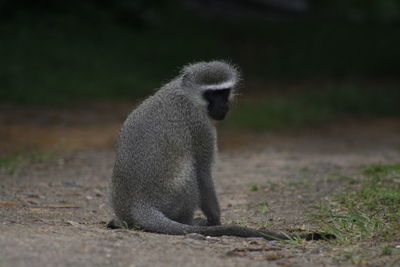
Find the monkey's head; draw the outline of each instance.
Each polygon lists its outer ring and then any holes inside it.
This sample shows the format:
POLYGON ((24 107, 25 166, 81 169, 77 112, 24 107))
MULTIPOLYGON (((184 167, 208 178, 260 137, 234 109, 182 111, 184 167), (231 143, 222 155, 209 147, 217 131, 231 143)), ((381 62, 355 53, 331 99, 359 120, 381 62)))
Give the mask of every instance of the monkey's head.
POLYGON ((201 62, 186 66, 182 71, 182 85, 183 89, 188 91, 190 98, 214 120, 223 120, 228 112, 230 104, 234 97, 236 89, 236 86, 239 80, 239 73, 236 67, 222 61, 212 61, 210 62, 201 62))

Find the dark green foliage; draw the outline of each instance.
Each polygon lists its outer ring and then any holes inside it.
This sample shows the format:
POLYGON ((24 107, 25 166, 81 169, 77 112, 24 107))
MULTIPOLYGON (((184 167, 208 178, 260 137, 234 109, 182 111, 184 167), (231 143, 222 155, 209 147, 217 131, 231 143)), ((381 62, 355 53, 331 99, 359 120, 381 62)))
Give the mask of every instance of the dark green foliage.
POLYGON ((369 24, 361 24, 323 19, 311 19, 300 21, 275 24, 268 23, 254 27, 247 25, 241 25, 238 29, 234 28, 235 33, 243 39, 237 58, 244 68, 246 76, 255 79, 260 78, 272 80, 301 80, 330 78, 336 80, 350 79, 356 77, 370 78, 385 77, 395 77, 400 71, 400 50, 396 47, 400 47, 400 27, 393 25, 369 24))
POLYGON ((93 21, 78 20, 74 17, 58 15, 43 18, 22 16, 17 19, 0 25, 1 36, 4 38, 0 44, 0 82, 2 86, 0 93, 0 101, 43 104, 62 103, 78 99, 104 99, 134 97, 141 97, 149 94, 163 82, 174 76, 182 65, 194 61, 210 58, 221 57, 225 55, 215 51, 222 51, 217 41, 202 29, 190 32, 183 37, 181 32, 166 28, 150 29, 144 32, 122 28, 105 15, 101 16, 97 15, 93 21))
POLYGON ((311 6, 318 13, 330 16, 342 17, 348 20, 361 23, 364 22, 389 22, 399 20, 400 16, 400 1, 398 0, 325 0, 313 0, 311 6))
POLYGON ((400 99, 400 91, 395 88, 388 87, 369 86, 355 83, 351 85, 347 84, 340 84, 332 85, 331 88, 321 88, 317 89, 310 87, 311 90, 303 92, 295 93, 279 97, 265 97, 257 99, 253 99, 239 104, 232 112, 225 123, 226 126, 232 126, 256 129, 265 129, 294 127, 311 125, 339 117, 343 115, 368 116, 396 116, 400 115, 400 105, 398 105, 398 99, 400 99))
MULTIPOLYGON (((0 1, 0 11, 11 15, 0 22, 0 85, 0 102, 47 104, 70 103, 77 100, 136 98, 150 94, 160 85, 176 75, 182 65, 199 60, 229 59, 241 67, 246 81, 282 81, 309 82, 325 80, 336 81, 350 80, 355 78, 396 78, 400 70, 400 28, 394 23, 357 23, 346 20, 334 20, 328 16, 319 17, 315 14, 325 14, 322 7, 331 7, 334 3, 330 1, 312 4, 311 15, 301 20, 281 22, 240 21, 228 22, 196 18, 192 13, 179 7, 179 0, 168 4, 164 1, 147 2, 143 1, 98 1, 92 0, 64 2, 48 1, 33 2, 32 1, 0 1), (135 9, 142 16, 149 10, 153 10, 153 16, 146 16, 144 24, 133 26, 121 16, 118 10, 125 10, 134 21, 135 9)), ((333 94, 330 105, 340 105, 339 112, 350 110, 354 113, 374 112, 391 114, 393 98, 379 95, 379 103, 388 102, 388 107, 366 110, 366 102, 374 100, 368 95, 359 103, 359 94, 353 90, 333 94)), ((283 120, 296 122, 306 120, 315 115, 317 120, 324 119, 330 111, 326 106, 326 96, 312 96, 314 108, 300 99, 286 108, 289 115, 283 120), (297 112, 299 108, 305 108, 301 113, 297 112)), ((272 114, 282 113, 279 99, 268 108, 272 114)), ((341 0, 337 5, 337 9, 347 8, 341 0)), ((262 112, 267 108, 260 106, 262 112)))

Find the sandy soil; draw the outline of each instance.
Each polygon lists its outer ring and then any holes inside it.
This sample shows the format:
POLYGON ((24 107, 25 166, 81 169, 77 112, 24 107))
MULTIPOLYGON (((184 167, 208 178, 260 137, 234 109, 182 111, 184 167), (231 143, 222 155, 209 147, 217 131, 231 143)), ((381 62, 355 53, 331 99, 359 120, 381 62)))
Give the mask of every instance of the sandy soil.
MULTIPOLYGON (((107 203, 108 187, 114 158, 113 143, 120 124, 131 107, 127 105, 111 115, 104 111, 104 106, 91 114, 69 115, 68 111, 26 110, 13 113, 14 119, 10 119, 9 107, 3 107, 0 119, 0 144, 4 154, 31 148, 47 150, 58 144, 57 153, 44 162, 36 163, 21 163, 13 173, 7 170, 0 170, 0 266, 239 266, 275 266, 336 265, 349 264, 334 247, 325 241, 301 243, 297 245, 255 238, 184 236, 171 236, 135 231, 105 229, 105 222, 112 217, 107 203), (90 118, 100 113, 105 115, 94 121, 90 118), (65 141, 60 145, 60 138, 65 141)), ((328 125, 315 129, 262 133, 240 132, 222 132, 220 136, 221 150, 217 173, 218 192, 223 216, 223 223, 235 223, 285 232, 318 229, 310 220, 305 210, 340 189, 342 180, 327 178, 336 173, 357 175, 365 164, 398 162, 400 158, 400 119, 358 121, 352 120, 328 125), (258 185, 259 191, 250 190, 251 185, 258 185)), ((373 243, 370 251, 375 254, 373 243)), ((374 261, 364 264, 374 265, 374 261)), ((375 263, 382 263, 382 258, 375 263)))

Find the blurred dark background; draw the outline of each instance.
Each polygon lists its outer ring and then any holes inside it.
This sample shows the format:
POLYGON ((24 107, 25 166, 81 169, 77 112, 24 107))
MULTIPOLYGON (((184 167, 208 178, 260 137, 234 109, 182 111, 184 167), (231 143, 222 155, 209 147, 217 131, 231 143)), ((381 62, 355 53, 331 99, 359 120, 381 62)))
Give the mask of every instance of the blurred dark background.
POLYGON ((79 0, 64 1, 58 0, 0 0, 0 103, 36 106, 54 106, 97 101, 109 102, 128 101, 142 98, 177 74, 182 65, 199 60, 222 59, 229 60, 240 66, 244 77, 243 101, 226 124, 260 129, 302 125, 323 121, 345 114, 360 116, 398 116, 400 112, 399 72, 400 68, 400 0, 206 0, 145 1, 141 0, 79 0))

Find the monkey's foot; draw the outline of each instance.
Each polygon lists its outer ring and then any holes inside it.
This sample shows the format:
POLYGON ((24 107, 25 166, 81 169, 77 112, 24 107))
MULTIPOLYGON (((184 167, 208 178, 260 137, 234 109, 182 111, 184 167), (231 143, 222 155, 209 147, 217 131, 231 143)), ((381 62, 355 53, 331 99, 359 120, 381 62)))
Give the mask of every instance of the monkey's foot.
POLYGON ((107 225, 107 228, 112 229, 127 229, 128 227, 127 223, 118 219, 112 219, 112 221, 111 219, 107 225))

